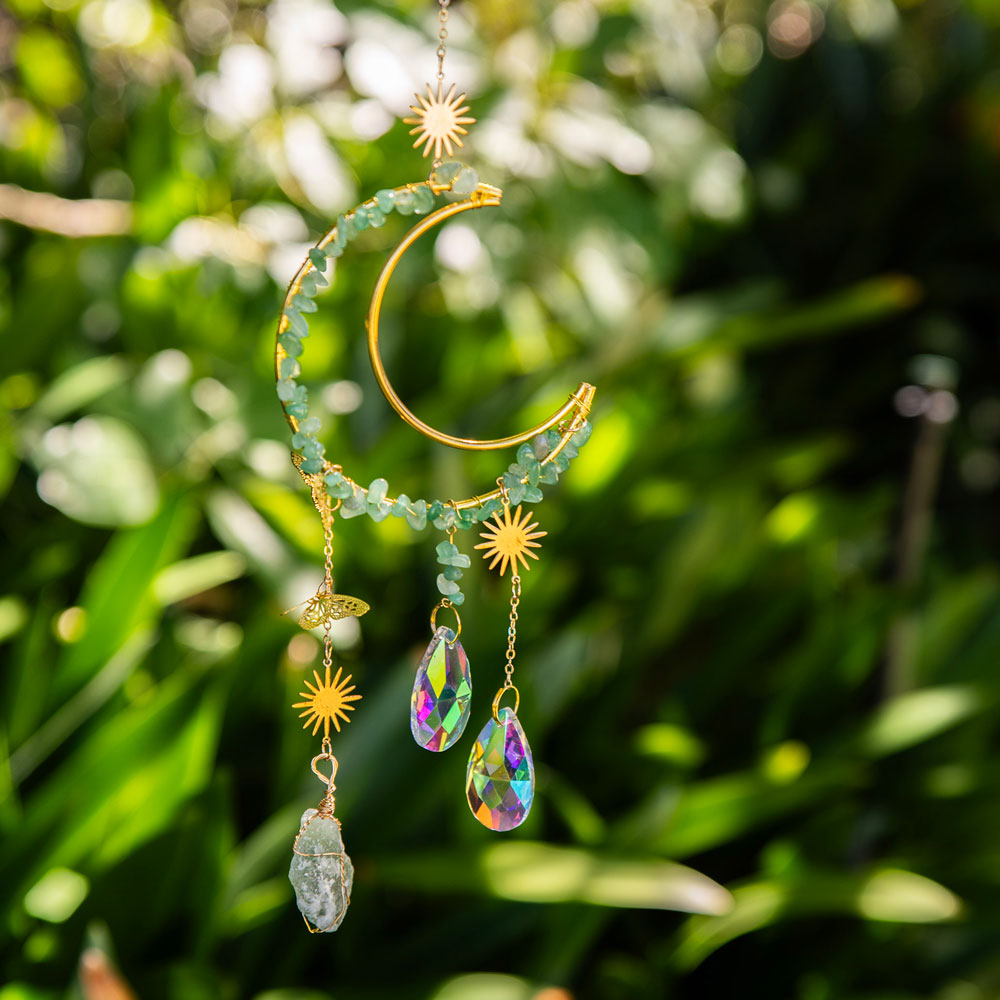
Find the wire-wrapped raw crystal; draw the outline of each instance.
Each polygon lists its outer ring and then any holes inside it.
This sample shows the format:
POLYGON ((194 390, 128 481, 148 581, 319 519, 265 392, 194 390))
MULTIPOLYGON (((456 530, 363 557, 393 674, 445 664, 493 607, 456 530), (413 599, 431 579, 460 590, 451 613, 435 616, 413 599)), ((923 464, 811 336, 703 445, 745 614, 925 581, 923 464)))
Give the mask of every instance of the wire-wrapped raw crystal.
POLYGON ((344 918, 349 904, 354 872, 353 865, 345 851, 339 821, 331 814, 310 807, 303 813, 299 832, 293 846, 294 853, 289 872, 289 879, 295 891, 298 907, 312 933, 334 932, 338 929, 344 918))

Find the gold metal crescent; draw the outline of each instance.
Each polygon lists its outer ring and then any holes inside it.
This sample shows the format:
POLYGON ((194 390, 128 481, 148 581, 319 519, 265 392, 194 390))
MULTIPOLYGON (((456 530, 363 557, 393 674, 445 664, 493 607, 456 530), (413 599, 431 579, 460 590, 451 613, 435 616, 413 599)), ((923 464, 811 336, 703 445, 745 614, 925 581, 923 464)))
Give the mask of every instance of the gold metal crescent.
MULTIPOLYGON (((367 322, 369 347, 376 378, 387 399, 404 421, 433 440, 470 450, 491 450, 529 441, 536 435, 558 425, 560 439, 543 460, 542 465, 552 461, 559 455, 588 416, 595 393, 595 386, 582 381, 567 402, 546 421, 520 434, 492 441, 457 438, 442 434, 420 421, 401 402, 389 382, 377 350, 379 312, 389 278, 406 249, 422 234, 444 219, 474 208, 499 205, 502 193, 499 189, 482 183, 467 199, 449 204, 427 216, 407 234, 387 262, 376 284, 367 322)), ((285 311, 301 287, 303 280, 315 267, 310 257, 306 258, 287 287, 275 336, 274 371, 276 382, 280 377, 280 363, 286 355, 277 337, 290 325, 285 311)), ((332 472, 341 473, 348 482, 358 485, 340 466, 324 458, 322 472, 314 474, 300 473, 313 489, 315 496, 325 496, 324 476, 332 472)), ((452 503, 456 510, 475 508, 505 495, 502 485, 491 491, 452 503)), ((314 246, 321 250, 334 240, 338 229, 334 224, 314 246)), ((293 433, 299 430, 299 421, 287 412, 286 404, 281 402, 285 418, 293 433)), ((449 186, 430 184, 435 195, 448 190, 449 186)), ((373 197, 361 205, 366 208, 374 206, 376 202, 373 197)), ((394 190, 413 190, 415 185, 408 184, 394 190)), ((293 452, 297 468, 301 462, 293 452)))
POLYGON ((391 277, 403 255, 419 237, 443 221, 462 212, 483 207, 495 207, 501 204, 502 190, 481 182, 467 199, 449 204, 428 215, 407 233, 387 260, 375 285, 366 322, 369 354, 376 381, 387 400, 400 417, 418 432, 435 441, 458 449, 480 451, 494 450, 515 446, 528 441, 564 420, 568 415, 587 414, 595 391, 594 386, 582 381, 565 404, 543 422, 520 433, 497 439, 478 439, 457 437, 437 430, 415 416, 406 406, 395 391, 389 380, 379 352, 379 322, 383 299, 391 277))

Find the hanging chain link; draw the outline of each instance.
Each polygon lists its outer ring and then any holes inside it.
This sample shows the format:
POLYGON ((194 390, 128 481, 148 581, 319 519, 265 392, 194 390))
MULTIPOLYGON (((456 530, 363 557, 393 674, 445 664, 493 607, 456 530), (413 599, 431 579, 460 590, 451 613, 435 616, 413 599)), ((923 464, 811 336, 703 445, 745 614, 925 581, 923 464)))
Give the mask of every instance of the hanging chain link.
POLYGON ((438 31, 439 44, 436 52, 438 63, 437 79, 439 83, 443 83, 445 77, 444 70, 444 61, 446 54, 447 48, 446 44, 448 36, 447 24, 448 22, 448 10, 451 0, 438 0, 439 8, 438 21, 439 19, 439 33, 438 31))
POLYGON ((521 581, 519 576, 515 574, 511 578, 512 591, 511 595, 510 614, 508 633, 508 646, 506 654, 506 664, 505 668, 506 678, 503 689, 507 690, 513 687, 514 660, 516 655, 515 645, 517 632, 518 610, 521 592, 521 581))
MULTIPOLYGON (((334 540, 333 517, 332 514, 323 518, 324 536, 325 543, 324 548, 325 565, 324 584, 328 594, 333 594, 333 558, 334 540)), ((328 616, 324 623, 324 655, 323 664, 326 669, 332 669, 333 647, 331 635, 331 620, 328 616)))

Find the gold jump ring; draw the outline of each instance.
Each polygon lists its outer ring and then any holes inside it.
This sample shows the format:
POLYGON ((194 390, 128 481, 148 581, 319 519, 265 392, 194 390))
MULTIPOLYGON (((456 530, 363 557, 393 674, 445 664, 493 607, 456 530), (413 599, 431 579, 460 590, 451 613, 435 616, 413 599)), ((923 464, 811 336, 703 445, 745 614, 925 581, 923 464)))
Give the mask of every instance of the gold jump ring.
POLYGON ((514 692, 515 702, 513 713, 516 717, 519 707, 519 691, 515 685, 511 684, 510 685, 501 687, 497 692, 494 698, 492 706, 493 719, 498 723, 500 722, 499 713, 501 699, 505 692, 509 690, 514 692))
POLYGON ((449 600, 445 598, 434 607, 431 613, 430 621, 432 632, 436 632, 437 627, 436 622, 437 613, 439 609, 450 609, 456 617, 457 627, 454 631, 455 641, 460 636, 462 629, 462 624, 460 616, 456 606, 449 600))

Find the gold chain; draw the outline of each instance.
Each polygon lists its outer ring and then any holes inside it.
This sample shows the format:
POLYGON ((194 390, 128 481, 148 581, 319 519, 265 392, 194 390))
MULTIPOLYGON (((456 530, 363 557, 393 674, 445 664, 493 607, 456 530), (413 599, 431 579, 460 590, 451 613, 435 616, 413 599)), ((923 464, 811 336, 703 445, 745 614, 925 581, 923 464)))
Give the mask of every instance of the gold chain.
POLYGON ((439 83, 443 83, 445 77, 444 70, 444 61, 447 49, 446 44, 448 36, 447 24, 448 20, 448 9, 450 4, 450 0, 438 0, 439 8, 439 33, 438 31, 439 44, 436 53, 438 61, 438 65, 437 78, 439 83))
MULTIPOLYGON (((327 594, 333 594, 333 555, 334 539, 333 518, 331 513, 328 517, 323 517, 325 569, 324 581, 327 594)), ((328 670, 332 669, 333 651, 331 632, 332 621, 328 616, 324 623, 324 657, 323 661, 324 667, 328 670)))
POLYGON ((510 609, 510 618, 508 632, 508 648, 506 654, 506 679, 503 687, 505 690, 513 687, 514 660, 516 655, 515 647, 517 630, 518 613, 521 591, 521 581, 519 576, 514 574, 511 581, 512 589, 510 609))
POLYGON ((325 544, 324 546, 325 570, 324 582, 327 590, 331 593, 333 592, 333 582, 332 578, 333 566, 333 557, 334 537, 333 520, 332 515, 329 518, 323 517, 323 524, 325 544))

